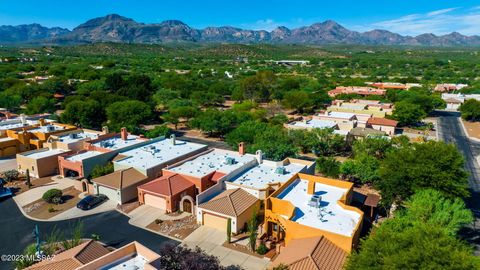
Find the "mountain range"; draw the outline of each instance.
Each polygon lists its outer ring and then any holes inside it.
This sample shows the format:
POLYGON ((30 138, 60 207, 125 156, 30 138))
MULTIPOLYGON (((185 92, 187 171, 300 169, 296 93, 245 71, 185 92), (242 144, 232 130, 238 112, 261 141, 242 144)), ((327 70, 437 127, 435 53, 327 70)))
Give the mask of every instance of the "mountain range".
POLYGON ((203 29, 195 29, 178 20, 170 20, 154 24, 139 23, 131 19, 115 14, 92 19, 71 30, 59 27, 49 28, 36 24, 13 26, 0 26, 0 43, 7 44, 21 43, 26 44, 70 44, 107 42, 155 44, 173 42, 253 43, 292 44, 310 44, 314 45, 333 44, 387 45, 412 45, 435 46, 480 46, 480 36, 466 36, 456 32, 450 34, 438 36, 429 33, 416 36, 404 36, 384 30, 375 30, 364 32, 352 31, 331 20, 302 27, 291 29, 282 26, 271 31, 259 30, 250 30, 227 26, 217 27, 207 27, 203 29))

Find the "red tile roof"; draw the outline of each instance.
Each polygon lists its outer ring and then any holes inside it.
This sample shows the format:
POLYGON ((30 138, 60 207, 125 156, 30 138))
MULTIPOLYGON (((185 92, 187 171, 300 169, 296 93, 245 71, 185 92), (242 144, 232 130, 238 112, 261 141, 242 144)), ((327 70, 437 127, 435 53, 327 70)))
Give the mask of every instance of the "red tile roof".
POLYGON ((367 124, 372 125, 376 125, 389 126, 396 127, 398 124, 398 122, 394 120, 383 118, 375 117, 371 117, 373 118, 368 119, 367 124))
POLYGON ((71 270, 76 269, 81 266, 88 263, 109 253, 110 251, 97 242, 92 240, 90 240, 70 249, 62 252, 56 255, 50 260, 45 260, 37 263, 25 269, 34 270, 71 270))
POLYGON ((298 239, 293 239, 287 247, 283 249, 275 260, 273 265, 286 264, 290 270, 338 270, 342 269, 347 256, 346 252, 327 239, 323 236, 298 239))
POLYGON ((175 175, 163 176, 140 186, 137 188, 151 193, 166 196, 173 196, 182 192, 190 188, 196 186, 182 175, 178 174, 173 174, 175 175))

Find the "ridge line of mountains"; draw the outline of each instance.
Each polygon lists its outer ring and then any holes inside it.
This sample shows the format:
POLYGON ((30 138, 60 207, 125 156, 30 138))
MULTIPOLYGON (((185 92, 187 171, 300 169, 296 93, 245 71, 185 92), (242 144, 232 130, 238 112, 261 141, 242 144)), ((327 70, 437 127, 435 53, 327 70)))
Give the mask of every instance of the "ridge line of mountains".
POLYGON ((281 26, 271 31, 259 30, 250 30, 227 26, 217 27, 207 27, 203 29, 195 29, 178 20, 170 20, 159 23, 151 24, 138 23, 132 19, 115 14, 92 19, 78 26, 72 30, 58 27, 49 28, 36 24, 12 26, 0 26, 0 44, 75 44, 107 42, 155 44, 176 42, 209 43, 247 43, 294 44, 307 44, 314 45, 337 44, 378 45, 462 46, 480 46, 480 36, 466 36, 456 32, 445 35, 437 36, 433 34, 424 34, 416 36, 404 36, 384 30, 374 30, 363 32, 352 31, 331 20, 297 28, 291 29, 281 26))

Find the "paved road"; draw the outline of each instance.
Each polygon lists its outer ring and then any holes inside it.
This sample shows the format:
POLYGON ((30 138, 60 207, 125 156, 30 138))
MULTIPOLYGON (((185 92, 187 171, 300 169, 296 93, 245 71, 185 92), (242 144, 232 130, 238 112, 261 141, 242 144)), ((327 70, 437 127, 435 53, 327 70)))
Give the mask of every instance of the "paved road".
POLYGON ((480 256, 480 167, 475 158, 480 155, 480 143, 468 139, 461 126, 458 120, 459 116, 459 113, 441 111, 443 112, 438 112, 439 118, 438 126, 439 138, 449 143, 455 143, 458 148, 462 153, 466 162, 465 167, 470 174, 469 179, 469 184, 471 193, 471 197, 466 200, 466 205, 473 211, 475 218, 475 222, 470 227, 463 229, 460 233, 462 237, 475 246, 475 253, 480 256))
MULTIPOLYGON (((98 234, 103 242, 114 247, 120 247, 135 240, 155 251, 168 242, 178 243, 172 240, 131 225, 127 222, 129 218, 116 211, 111 211, 99 214, 71 220, 55 222, 37 222, 26 218, 20 211, 11 197, 0 201, 0 254, 21 254, 25 247, 34 242, 32 234, 35 223, 39 226, 40 234, 46 235, 55 227, 66 235, 70 235, 71 230, 75 223, 79 220, 84 224, 85 237, 89 237, 92 234, 98 234)), ((0 262, 0 269, 13 269, 9 263, 0 262)))

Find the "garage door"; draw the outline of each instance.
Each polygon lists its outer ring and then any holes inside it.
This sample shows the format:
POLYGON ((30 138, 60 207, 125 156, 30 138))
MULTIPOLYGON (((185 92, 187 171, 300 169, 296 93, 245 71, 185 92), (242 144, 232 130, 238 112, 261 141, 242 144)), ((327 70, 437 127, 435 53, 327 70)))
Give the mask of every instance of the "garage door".
POLYGON ((203 218, 203 225, 214 228, 224 231, 227 231, 227 223, 228 219, 223 217, 216 216, 208 213, 204 213, 203 218))
POLYGON ((145 205, 148 205, 157 208, 162 209, 166 209, 166 200, 162 197, 156 196, 149 194, 145 194, 144 197, 144 201, 145 205))
POLYGON ((111 201, 116 202, 114 203, 119 203, 120 201, 118 193, 117 195, 117 190, 102 186, 98 186, 98 193, 106 195, 109 199, 111 201))

